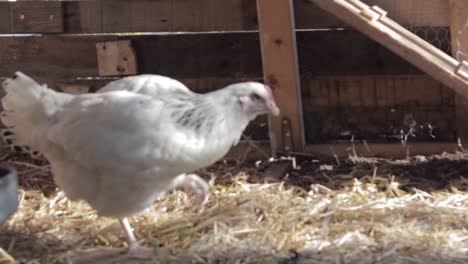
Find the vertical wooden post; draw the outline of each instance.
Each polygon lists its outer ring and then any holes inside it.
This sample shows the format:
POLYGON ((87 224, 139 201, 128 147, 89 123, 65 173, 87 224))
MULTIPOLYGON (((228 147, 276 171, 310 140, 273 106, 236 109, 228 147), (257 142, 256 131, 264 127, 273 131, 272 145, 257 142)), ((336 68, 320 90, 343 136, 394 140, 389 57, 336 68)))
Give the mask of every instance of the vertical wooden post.
MULTIPOLYGON (((450 27, 451 35, 452 53, 455 58, 461 60, 468 60, 468 43, 468 1, 452 0, 449 1, 450 9, 450 27), (459 56, 458 51, 464 51, 466 55, 464 56, 459 56)), ((467 119, 468 115, 468 100, 456 94, 455 102, 456 104, 456 118, 457 134, 461 141, 462 145, 468 146, 468 123, 467 119)))
POLYGON ((272 88, 277 104, 281 111, 281 115, 277 117, 270 116, 270 139, 273 152, 280 151, 301 151, 305 143, 304 139, 300 85, 296 44, 294 16, 292 0, 257 0, 257 7, 262 55, 263 71, 265 82, 272 88))

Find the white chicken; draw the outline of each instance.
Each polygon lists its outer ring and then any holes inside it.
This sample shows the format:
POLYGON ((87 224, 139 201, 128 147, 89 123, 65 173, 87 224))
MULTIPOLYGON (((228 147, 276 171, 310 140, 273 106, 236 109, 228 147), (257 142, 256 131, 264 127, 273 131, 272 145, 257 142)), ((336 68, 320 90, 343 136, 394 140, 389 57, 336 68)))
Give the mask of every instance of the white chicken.
MULTIPOLYGON (((145 74, 147 75, 130 76, 113 81, 96 91, 96 93, 100 93, 112 91, 127 91, 147 95, 156 98, 162 96, 167 93, 181 92, 192 93, 183 83, 168 77, 159 75, 153 75, 145 74)), ((21 153, 27 153, 33 158, 41 159, 41 153, 37 150, 33 149, 29 146, 17 144, 16 135, 8 129, 1 129, 1 135, 3 140, 13 151, 21 153)))
POLYGON ((185 186, 195 191, 199 204, 207 196, 207 183, 195 174, 185 174, 213 163, 225 155, 232 145, 236 144, 248 123, 258 115, 270 112, 275 115, 280 114, 270 88, 260 83, 250 82, 235 84, 207 94, 194 93, 176 81, 165 77, 148 75, 126 78, 104 87, 100 93, 92 94, 74 95, 57 92, 37 83, 22 73, 18 72, 2 84, 7 94, 2 100, 4 111, 0 118, 15 137, 17 144, 27 146, 42 153, 50 162, 55 181, 70 199, 84 199, 101 215, 118 218, 123 229, 130 251, 135 251, 139 247, 126 217, 137 213, 150 206, 161 194, 176 186, 185 186), (162 88, 154 89, 155 84, 162 88))

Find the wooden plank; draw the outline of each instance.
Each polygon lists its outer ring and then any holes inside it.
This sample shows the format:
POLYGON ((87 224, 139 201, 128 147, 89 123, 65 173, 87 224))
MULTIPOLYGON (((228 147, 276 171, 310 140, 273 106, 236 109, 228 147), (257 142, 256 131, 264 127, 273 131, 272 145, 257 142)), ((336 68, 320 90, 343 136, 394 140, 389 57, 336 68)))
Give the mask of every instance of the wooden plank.
POLYGON ((67 33, 98 33, 102 32, 102 19, 101 0, 88 0, 86 1, 66 1, 62 3, 64 11, 64 31, 67 33))
POLYGON ((223 0, 225 1, 212 0, 213 30, 218 31, 243 30, 252 30, 257 29, 257 15, 255 1, 249 0, 223 0))
POLYGON ((277 150, 298 151, 302 149, 304 142, 302 111, 299 75, 296 46, 296 40, 294 30, 294 18, 292 1, 276 0, 257 0, 257 7, 258 13, 264 77, 265 81, 272 89, 275 96, 278 107, 282 110, 279 117, 270 117, 270 128, 271 134, 270 138, 273 152, 277 150), (287 145, 286 133, 284 129, 285 122, 289 122, 291 131, 290 132, 292 149, 287 145))
POLYGON ((63 14, 62 3, 59 1, 43 2, 17 2, 11 3, 11 31, 15 33, 54 33, 63 32, 63 14))
MULTIPOLYGON (((95 47, 96 38, 90 37, 55 37, 50 36, 46 37, 0 37, 0 60, 2 63, 0 70, 0 76, 10 76, 14 71, 19 70, 34 76, 55 76, 55 78, 97 76, 97 67, 95 47)), ((109 38, 97 38, 101 40, 116 39, 111 37, 109 38)))
POLYGON ((7 34, 7 33, 11 33, 10 20, 10 7, 9 3, 5 2, 0 2, 0 33, 7 34))
POLYGON ((294 6, 296 29, 321 29, 337 28, 350 27, 343 22, 311 2, 302 0, 294 0, 294 6))
MULTIPOLYGON (((131 39, 138 59, 138 69, 140 73, 159 73, 181 78, 216 77, 220 78, 232 76, 258 79, 262 76, 262 64, 258 33, 219 33, 156 35, 130 35, 126 36, 108 35, 21 37, 0 36, 0 60, 3 64, 0 68, 0 76, 9 76, 18 69, 37 76, 54 76, 58 78, 98 76, 95 43, 123 39, 131 39)), ((299 63, 302 76, 311 75, 388 75, 421 74, 421 72, 399 57, 357 32, 351 31, 322 31, 318 32, 298 32, 298 43, 299 63)))
POLYGON ((210 19, 211 14, 210 13, 211 9, 206 6, 209 1, 205 0, 181 0, 179 1, 172 1, 172 24, 171 31, 209 31, 212 26, 210 19))
MULTIPOLYGON (((449 26, 449 8, 446 0, 393 0, 389 1, 375 0, 361 0, 368 5, 376 5, 382 8, 388 12, 388 16, 402 25, 414 27, 444 27, 449 26)), ((303 0, 294 0, 296 20, 297 29, 334 28, 345 27, 349 28, 349 25, 337 19, 333 16, 322 10, 316 5, 310 2, 303 0)), ((461 2, 464 0, 458 0, 461 2)))
POLYGON ((405 116, 412 115, 418 125, 415 137, 411 141, 446 140, 455 140, 455 123, 453 97, 454 93, 429 76, 423 75, 398 75, 394 76, 384 75, 340 76, 308 76, 302 78, 304 122, 307 143, 311 144, 316 143, 344 141, 348 142, 353 134, 357 140, 365 140, 369 142, 399 142, 400 130, 407 131, 409 127, 405 123, 405 116), (431 132, 436 138, 432 138, 428 127, 429 123, 435 129, 431 132))
POLYGON ((441 27, 449 25, 449 8, 446 0, 394 0, 390 1, 374 0, 363 0, 363 2, 371 6, 376 5, 388 12, 388 16, 400 24, 420 27, 421 26, 441 27))
POLYGON ((98 76, 98 70, 95 43, 123 39, 131 39, 138 58, 138 68, 140 73, 155 73, 167 75, 178 78, 209 77, 226 77, 230 76, 247 77, 256 79, 261 77, 261 60, 257 34, 230 33, 228 34, 190 34, 135 36, 98 35, 88 36, 51 36, 39 37, 35 36, 11 37, 0 37, 0 60, 3 64, 0 68, 0 76, 10 76, 12 72, 19 69, 32 75, 41 76, 53 76, 57 78, 88 77, 98 76))
POLYGON ((98 33, 102 32, 103 28, 102 21, 102 5, 101 0, 94 0, 90 1, 79 1, 80 26, 81 32, 92 33, 98 33))
MULTIPOLYGON (((52 74, 58 77, 97 76, 97 64, 95 54, 95 42, 116 40, 120 38, 131 39, 138 57, 138 70, 143 73, 161 73, 186 78, 202 76, 222 77, 232 75, 257 78, 262 75, 262 65, 259 44, 259 36, 255 33, 221 33, 219 34, 188 34, 166 35, 131 36, 119 37, 114 35, 80 36, 14 37, 0 37, 0 56, 2 63, 0 70, 0 76, 9 76, 18 68, 36 75, 52 74)), ((298 32, 298 47, 301 75, 357 75, 390 74, 394 75, 409 74, 420 74, 421 72, 402 59, 357 32, 337 31, 333 32, 298 32)))
MULTIPOLYGON (((452 49, 452 53, 455 58, 460 61, 463 60, 468 60, 468 1, 451 0, 449 1, 450 9, 450 19, 451 23, 450 25, 452 49)), ((456 96, 455 102, 456 106, 456 114, 457 136, 459 137, 463 144, 467 144, 468 140, 468 122, 466 122, 466 118, 468 115, 468 99, 456 96)))
POLYGON ((422 73, 420 70, 397 55, 384 47, 380 44, 370 39, 360 32, 347 30, 345 31, 332 31, 300 32, 296 33, 299 58, 300 71, 301 75, 307 74, 316 75, 356 75, 389 74, 396 75, 412 73, 422 73))
MULTIPOLYGON (((124 32, 192 31, 196 32, 211 31, 227 31, 256 30, 258 26, 255 1, 249 0, 229 0, 225 1, 213 0, 160 0, 156 1, 146 0, 103 0, 103 9, 101 9, 101 0, 88 0, 84 1, 62 1, 65 13, 63 18, 64 32, 73 33, 124 32)), ((387 10, 391 18, 404 25, 410 25, 414 27, 428 26, 439 27, 449 26, 448 6, 445 0, 394 0, 390 1, 374 0, 364 0, 365 3, 378 5, 387 10)), ((307 29, 349 27, 338 19, 305 0, 294 0, 296 24, 298 29, 307 29)), ((9 33, 9 23, 1 23, 0 28, 0 33, 9 33)), ((28 1, 28 5, 38 4, 44 6, 46 1, 28 1)), ((6 6, 19 4, 18 3, 0 3, 6 6)), ((0 18, 6 20, 6 15, 0 18)))
MULTIPOLYGON (((401 144, 390 143, 386 144, 368 144, 368 146, 361 144, 355 144, 355 150, 358 156, 371 157, 396 158, 406 158, 408 152, 410 156, 417 155, 430 155, 445 152, 453 152, 459 149, 456 143, 450 142, 421 142, 419 143, 408 143, 409 149, 406 148, 401 144), (371 151, 370 153, 368 147, 371 151)), ((305 145, 304 151, 310 154, 321 156, 331 156, 336 155, 340 157, 347 157, 353 154, 351 144, 315 144, 313 145, 305 145)))
POLYGON ((212 0, 180 0, 176 1, 172 1, 172 26, 171 31, 230 31, 253 30, 257 29, 258 25, 256 9, 256 2, 251 0, 228 0, 224 1, 212 0))
POLYGON ((339 0, 311 0, 326 10, 338 16, 373 39, 412 63, 449 87, 462 96, 468 98, 468 82, 455 73, 458 63, 452 58, 433 46, 419 38, 384 15, 381 15, 381 10, 375 10, 357 0, 353 0, 352 2, 339 0))
POLYGON ((131 1, 121 0, 101 0, 102 4, 102 14, 103 32, 148 32, 171 31, 172 17, 172 4, 170 0, 161 0, 157 1, 147 0, 135 0, 131 1))
POLYGON ((137 66, 135 53, 130 40, 120 40, 118 41, 112 41, 97 43, 96 46, 98 66, 98 71, 100 76, 116 76, 133 75, 137 74, 137 66))

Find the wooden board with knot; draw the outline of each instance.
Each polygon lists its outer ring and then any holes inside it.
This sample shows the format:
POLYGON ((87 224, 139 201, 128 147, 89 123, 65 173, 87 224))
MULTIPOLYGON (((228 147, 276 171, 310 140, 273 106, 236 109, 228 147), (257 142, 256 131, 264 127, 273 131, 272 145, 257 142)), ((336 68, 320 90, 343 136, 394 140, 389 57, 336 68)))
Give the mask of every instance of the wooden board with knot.
POLYGON ((117 41, 112 41, 97 43, 96 46, 97 51, 98 71, 100 76, 118 76, 133 75, 137 74, 137 65, 135 53, 130 40, 119 40, 117 41))

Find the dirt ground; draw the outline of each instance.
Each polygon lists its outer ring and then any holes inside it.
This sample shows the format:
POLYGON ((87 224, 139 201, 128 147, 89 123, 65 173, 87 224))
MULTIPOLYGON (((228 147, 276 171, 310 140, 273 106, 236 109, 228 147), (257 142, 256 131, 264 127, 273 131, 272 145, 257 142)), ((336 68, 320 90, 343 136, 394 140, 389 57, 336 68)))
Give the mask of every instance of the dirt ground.
POLYGON ((1 153, 2 165, 13 165, 18 168, 21 188, 19 210, 0 229, 0 263, 18 262, 23 263, 468 263, 468 153, 460 152, 429 156, 417 156, 401 160, 357 157, 337 158, 300 157, 289 159, 254 161, 222 161, 197 173, 210 182, 210 199, 201 209, 191 206, 190 197, 179 190, 169 193, 156 202, 152 208, 130 219, 140 243, 150 247, 152 252, 138 260, 116 252, 124 248, 123 237, 115 220, 97 216, 84 202, 69 201, 53 184, 47 162, 35 160, 5 150, 1 153))

